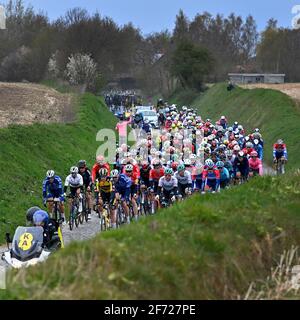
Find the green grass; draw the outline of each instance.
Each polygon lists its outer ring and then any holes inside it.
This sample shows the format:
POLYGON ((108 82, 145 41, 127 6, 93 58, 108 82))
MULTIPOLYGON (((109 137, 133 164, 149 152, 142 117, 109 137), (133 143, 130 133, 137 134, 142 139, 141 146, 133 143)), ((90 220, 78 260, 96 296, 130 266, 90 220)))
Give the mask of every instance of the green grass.
MULTIPOLYGON (((287 143, 289 155, 289 163, 287 168, 300 168, 300 109, 292 99, 279 91, 266 89, 258 89, 250 90, 237 87, 234 91, 228 92, 226 88, 226 84, 217 84, 203 94, 201 94, 190 104, 198 109, 199 113, 204 119, 209 118, 216 121, 223 115, 227 116, 230 124, 237 120, 244 125, 247 130, 251 132, 258 126, 261 130, 265 143, 265 158, 270 165, 272 161, 272 148, 274 142, 281 138, 287 143)), ((182 105, 188 103, 177 94, 173 98, 171 102, 175 102, 182 105)))
POLYGON ((74 243, 64 250, 52 256, 47 263, 30 269, 11 273, 8 278, 8 290, 0 292, 0 298, 7 299, 225 299, 237 298, 238 294, 244 295, 247 291, 250 282, 259 279, 264 279, 269 275, 271 268, 283 250, 300 242, 300 172, 294 175, 281 178, 267 177, 254 179, 248 184, 233 190, 229 190, 219 195, 196 196, 169 209, 159 212, 157 216, 146 219, 117 231, 98 235, 95 239, 82 243, 74 243))
POLYGON ((78 160, 83 159, 87 159, 89 167, 93 164, 97 149, 101 142, 96 142, 96 135, 99 130, 103 128, 114 128, 115 123, 115 119, 112 114, 108 112, 102 100, 90 94, 85 94, 81 99, 76 122, 69 124, 35 124, 31 126, 11 126, 8 128, 0 129, 0 164, 2 171, 0 189, 0 244, 5 241, 4 236, 7 231, 13 232, 18 225, 24 225, 25 221, 25 213, 28 208, 35 205, 42 205, 42 182, 45 176, 47 170, 52 168, 64 179, 68 173, 70 167, 77 164, 78 160))

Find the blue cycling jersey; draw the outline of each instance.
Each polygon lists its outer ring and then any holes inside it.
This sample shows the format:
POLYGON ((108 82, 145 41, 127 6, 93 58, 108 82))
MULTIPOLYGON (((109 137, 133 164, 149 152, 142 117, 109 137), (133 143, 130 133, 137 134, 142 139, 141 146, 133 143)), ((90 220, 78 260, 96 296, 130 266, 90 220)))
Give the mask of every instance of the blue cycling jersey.
POLYGON ((45 179, 43 183, 43 197, 46 198, 48 193, 49 194, 50 194, 54 196, 54 197, 58 197, 62 195, 63 193, 62 181, 60 177, 55 175, 53 183, 50 183, 50 179, 48 178, 45 179))
POLYGON ((130 178, 124 174, 120 174, 119 178, 115 185, 115 187, 116 191, 120 193, 125 191, 126 189, 130 189, 132 184, 132 182, 130 178))
POLYGON ((222 171, 220 171, 220 179, 221 181, 225 181, 230 179, 230 175, 228 169, 224 167, 222 171))

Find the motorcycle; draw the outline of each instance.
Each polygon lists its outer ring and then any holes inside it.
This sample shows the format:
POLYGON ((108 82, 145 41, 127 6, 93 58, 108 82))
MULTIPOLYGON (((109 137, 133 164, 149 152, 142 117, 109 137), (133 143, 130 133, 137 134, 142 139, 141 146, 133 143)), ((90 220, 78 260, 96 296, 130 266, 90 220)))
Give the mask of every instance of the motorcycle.
POLYGON ((7 264, 13 268, 18 269, 22 268, 32 266, 45 261, 53 251, 59 248, 60 241, 58 236, 54 236, 49 244, 45 245, 44 242, 44 229, 41 227, 19 227, 16 229, 12 242, 9 234, 6 234, 6 238, 8 250, 2 254, 2 258, 7 264), (10 244, 13 246, 10 249, 10 244))

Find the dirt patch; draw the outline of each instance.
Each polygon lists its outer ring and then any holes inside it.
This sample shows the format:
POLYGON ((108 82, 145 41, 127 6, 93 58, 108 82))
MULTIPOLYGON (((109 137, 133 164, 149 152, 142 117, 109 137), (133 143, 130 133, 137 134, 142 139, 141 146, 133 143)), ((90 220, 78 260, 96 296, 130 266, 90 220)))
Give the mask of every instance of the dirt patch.
POLYGON ((69 122, 74 120, 75 116, 73 108, 73 99, 71 95, 67 94, 61 94, 55 90, 42 85, 22 83, 0 83, 0 127, 6 127, 11 124, 29 125, 35 123, 69 122))
POLYGON ((267 89, 271 89, 278 90, 286 94, 299 102, 300 102, 300 83, 287 83, 283 84, 255 84, 243 85, 239 85, 243 88, 248 89, 262 88, 267 89))

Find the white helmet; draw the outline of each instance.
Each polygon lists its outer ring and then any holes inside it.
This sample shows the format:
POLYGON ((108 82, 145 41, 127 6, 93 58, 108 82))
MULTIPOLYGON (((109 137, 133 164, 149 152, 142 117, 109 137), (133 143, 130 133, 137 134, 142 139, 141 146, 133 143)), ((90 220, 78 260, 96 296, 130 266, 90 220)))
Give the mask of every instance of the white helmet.
POLYGON ((119 171, 116 169, 111 172, 111 177, 114 177, 112 178, 119 176, 119 171))
POLYGON ((240 151, 241 149, 239 145, 235 145, 233 149, 235 151, 240 151))
POLYGON ((132 172, 134 168, 133 169, 133 165, 129 164, 125 166, 125 171, 128 172, 132 172))
POLYGON ((184 161, 184 165, 189 166, 191 165, 191 160, 189 159, 185 159, 184 161))
POLYGON ((55 172, 52 170, 47 171, 47 175, 46 173, 47 177, 48 178, 53 178, 55 176, 55 172))
POLYGON ((73 167, 70 168, 70 173, 73 174, 78 174, 79 170, 78 167, 73 166, 73 167))
POLYGON ((247 142, 246 144, 246 148, 253 148, 253 144, 251 142, 247 142))
POLYGON ((210 159, 208 159, 205 161, 205 165, 210 168, 213 168, 214 166, 214 162, 210 159))

